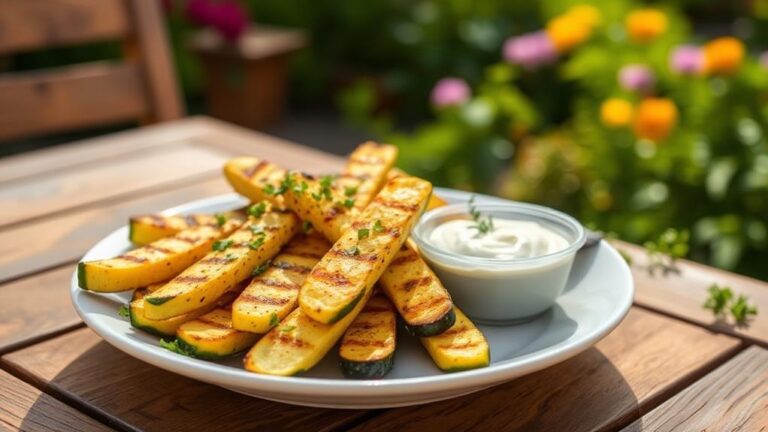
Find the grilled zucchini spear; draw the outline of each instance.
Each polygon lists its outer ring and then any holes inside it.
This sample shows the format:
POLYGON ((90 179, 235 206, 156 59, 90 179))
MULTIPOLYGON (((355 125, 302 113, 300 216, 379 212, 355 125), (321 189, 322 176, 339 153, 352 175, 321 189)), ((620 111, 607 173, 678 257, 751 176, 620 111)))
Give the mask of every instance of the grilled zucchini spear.
POLYGON ((386 184, 373 201, 313 269, 302 286, 299 295, 299 304, 303 311, 312 318, 322 323, 333 323, 346 316, 372 287, 398 252, 427 203, 432 188, 430 183, 414 177, 393 179, 386 184))
POLYGON ((260 336, 258 334, 237 330, 232 327, 231 303, 230 305, 216 309, 181 325, 176 333, 175 347, 183 354, 201 359, 218 359, 236 354, 252 346, 260 336))
POLYGON ((283 169, 269 162, 253 157, 237 157, 227 161, 224 166, 224 174, 228 181, 235 191, 255 202, 265 201, 271 203, 274 207, 279 209, 284 208, 282 196, 274 193, 279 187, 287 172, 283 169))
POLYGON ((83 289, 100 292, 115 292, 139 288, 170 279, 180 273, 209 252, 212 245, 217 239, 228 235, 240 225, 240 221, 228 220, 221 227, 204 225, 182 231, 171 237, 163 238, 145 246, 135 249, 115 258, 95 261, 82 262, 78 263, 78 285, 83 289))
POLYGON ((262 265, 278 251, 299 230, 299 222, 294 214, 287 212, 268 211, 258 218, 252 218, 225 240, 221 240, 213 245, 214 250, 158 290, 145 297, 145 317, 152 319, 164 319, 186 313, 208 304, 214 303, 225 292, 250 276, 254 269, 262 265))
POLYGON ((309 273, 315 265, 329 249, 331 245, 320 235, 314 234, 297 236, 274 258, 263 273, 254 277, 232 306, 232 322, 235 329, 257 333, 265 333, 273 327, 296 307, 299 289, 309 273))
POLYGON ((381 295, 374 295, 366 304, 362 311, 352 323, 343 336, 339 349, 340 365, 345 376, 352 378, 367 379, 380 378, 387 374, 393 366, 396 343, 396 316, 394 308, 387 298, 381 295))
POLYGON ((148 244, 166 237, 174 235, 181 231, 203 225, 212 227, 216 227, 225 221, 231 219, 237 219, 242 223, 245 219, 245 213, 241 211, 232 211, 216 215, 164 215, 154 214, 138 216, 134 216, 129 219, 129 240, 135 245, 140 246, 148 244))
POLYGON ((358 146, 349 156, 344 169, 336 181, 334 185, 345 197, 345 201, 349 200, 350 207, 360 210, 364 209, 382 187, 387 180, 387 174, 396 162, 398 152, 397 147, 369 141, 358 146))
POLYGON ((445 332, 435 336, 421 338, 422 343, 438 367, 446 372, 452 372, 484 367, 488 366, 490 359, 490 350, 486 339, 480 331, 458 308, 454 307, 456 318, 455 324, 445 332))

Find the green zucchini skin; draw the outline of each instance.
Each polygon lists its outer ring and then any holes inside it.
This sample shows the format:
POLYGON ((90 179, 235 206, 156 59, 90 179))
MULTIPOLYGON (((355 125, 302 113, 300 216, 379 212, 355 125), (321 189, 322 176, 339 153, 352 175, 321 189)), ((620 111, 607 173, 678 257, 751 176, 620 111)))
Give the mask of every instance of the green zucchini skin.
POLYGON ((354 309, 354 308, 361 300, 364 296, 367 290, 362 290, 354 299, 340 310, 335 317, 331 320, 330 324, 335 323, 342 319, 354 309))
POLYGON ((128 306, 129 314, 129 318, 131 326, 136 329, 146 332, 150 334, 164 338, 173 336, 176 334, 168 334, 160 331, 153 327, 139 324, 134 315, 133 310, 128 306))
POLYGON ((420 325, 412 326, 405 323, 405 327, 408 333, 417 337, 429 337, 441 334, 453 326, 456 320, 456 315, 452 307, 451 310, 438 320, 432 323, 420 325))
POLYGON ((85 262, 79 262, 77 268, 77 273, 78 285, 81 289, 88 290, 86 279, 86 269, 85 262))
POLYGON ((362 362, 347 360, 343 358, 340 359, 340 366, 343 373, 347 378, 358 379, 378 379, 383 377, 390 372, 394 364, 394 352, 381 360, 362 362))

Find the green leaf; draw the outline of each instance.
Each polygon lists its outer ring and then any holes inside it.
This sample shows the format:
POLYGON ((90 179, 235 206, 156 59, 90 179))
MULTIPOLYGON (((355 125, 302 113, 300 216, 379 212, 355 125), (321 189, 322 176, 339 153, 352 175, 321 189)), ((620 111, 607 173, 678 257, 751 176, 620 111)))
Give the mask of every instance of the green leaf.
POLYGON ((233 240, 228 239, 226 240, 219 240, 215 241, 212 245, 212 250, 217 251, 223 251, 230 247, 234 242, 233 240))
POLYGON ((358 240, 361 240, 366 238, 369 237, 370 233, 370 230, 367 228, 362 228, 357 231, 358 240))
POLYGON ((293 330, 297 327, 295 326, 285 326, 280 329, 281 332, 288 332, 293 330))
POLYGON ((175 338, 170 340, 160 339, 159 344, 161 347, 178 354, 190 357, 194 357, 194 352, 188 350, 186 345, 181 343, 175 338))
POLYGON ((271 261, 272 260, 269 260, 255 267, 254 268, 251 273, 251 276, 254 277, 258 276, 262 274, 269 268, 271 261))
POLYGON ((221 227, 225 224, 227 220, 227 216, 223 214, 219 213, 215 214, 216 221, 218 226, 221 227))
POLYGON ((126 318, 130 316, 130 312, 129 307, 128 305, 122 305, 118 310, 118 315, 119 315, 126 318))
POLYGON ((750 315, 757 315, 757 307, 748 303, 748 298, 744 295, 739 295, 737 299, 733 304, 730 309, 730 311, 733 316, 736 323, 740 324, 744 324, 748 319, 750 315))
POLYGON ((277 314, 273 312, 270 316, 270 321, 269 323, 270 327, 275 327, 278 323, 279 325, 279 318, 277 314))
POLYGON ((712 310, 715 315, 718 316, 722 315, 733 296, 733 293, 730 287, 721 287, 717 284, 713 284, 708 288, 709 296, 702 307, 712 310))
POLYGON ((306 234, 308 234, 313 228, 313 226, 311 222, 307 221, 303 221, 302 226, 302 231, 306 234))
POLYGON ((253 217, 258 218, 262 216, 265 213, 266 209, 266 204, 265 202, 261 202, 253 205, 248 208, 248 214, 253 217))

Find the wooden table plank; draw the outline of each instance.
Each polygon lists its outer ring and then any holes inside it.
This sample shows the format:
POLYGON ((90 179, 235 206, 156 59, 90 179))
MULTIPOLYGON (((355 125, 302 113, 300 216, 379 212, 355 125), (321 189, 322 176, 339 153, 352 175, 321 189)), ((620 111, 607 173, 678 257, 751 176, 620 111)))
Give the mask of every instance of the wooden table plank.
POLYGON ((647 270, 647 257, 643 248, 622 242, 616 242, 617 247, 632 257, 632 271, 636 285, 635 304, 697 324, 708 327, 716 331, 737 336, 764 346, 768 346, 768 283, 740 275, 724 271, 686 260, 678 260, 675 272, 663 272, 658 270, 652 273, 647 270), (751 302, 757 305, 759 313, 744 326, 738 326, 718 321, 711 311, 701 307, 709 295, 707 290, 713 283, 730 286, 735 294, 746 294, 751 302))
POLYGON ((355 430, 362 431, 390 430, 405 431, 446 430, 528 430, 579 431, 610 430, 627 424, 735 353, 740 344, 736 339, 720 335, 634 307, 624 322, 595 347, 566 362, 500 386, 459 398, 420 406, 389 410, 358 426, 355 430))
POLYGON ((172 183, 179 185, 186 179, 204 176, 210 178, 219 175, 220 168, 229 156, 220 150, 187 142, 178 142, 177 144, 154 148, 150 151, 138 152, 107 163, 92 164, 75 170, 43 175, 23 181, 0 184, 0 205, 4 210, 0 215, 0 225, 22 222, 29 219, 87 204, 115 198, 126 194, 139 192, 158 185, 172 183))
POLYGON ((768 431, 768 350, 753 346, 741 353, 731 360, 627 427, 624 431, 768 431))
POLYGON ((68 265, 59 268, 37 274, 32 277, 22 279, 0 286, 0 354, 9 351, 18 346, 28 344, 48 336, 79 326, 81 321, 71 305, 68 287, 74 267, 68 265))
POLYGON ((31 386, 1 370, 0 371, 0 430, 46 431, 63 432, 76 432, 107 431, 111 429, 31 386))
POLYGON ((134 359, 111 347, 88 329, 81 329, 6 355, 2 359, 2 364, 23 375, 39 386, 44 386, 98 419, 111 419, 113 425, 133 430, 182 431, 193 427, 197 430, 215 431, 260 430, 325 430, 339 428, 364 416, 367 412, 352 410, 335 410, 298 407, 252 398, 210 385, 198 382, 167 372, 134 359))
POLYGON ((11 279, 46 268, 76 261, 82 257, 83 253, 112 231, 126 225, 129 217, 133 215, 157 212, 175 206, 203 198, 231 192, 231 188, 223 177, 219 176, 209 180, 191 182, 187 185, 171 190, 145 194, 115 203, 102 205, 72 213, 60 214, 32 223, 10 227, 0 231, 0 282, 11 279))

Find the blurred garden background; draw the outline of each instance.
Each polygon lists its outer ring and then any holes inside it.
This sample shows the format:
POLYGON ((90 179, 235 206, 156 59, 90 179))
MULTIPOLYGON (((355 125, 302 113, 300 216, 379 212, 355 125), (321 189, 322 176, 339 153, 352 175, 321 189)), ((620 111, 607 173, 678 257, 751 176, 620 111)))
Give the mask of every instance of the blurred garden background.
MULTIPOLYGON (((568 212, 590 226, 635 243, 644 244, 719 267, 768 280, 768 170, 768 0, 718 1, 684 0, 647 3, 624 0, 594 2, 555 0, 524 2, 494 0, 370 0, 366 1, 232 0, 164 0, 164 8, 177 69, 189 113, 210 113, 217 92, 242 92, 248 78, 236 67, 226 70, 217 88, 211 82, 211 69, 196 38, 207 31, 224 52, 247 36, 249 26, 280 26, 302 36, 280 59, 287 65, 270 73, 283 75, 287 93, 275 96, 286 100, 287 116, 270 118, 260 129, 343 154, 363 139, 371 138, 399 145, 401 168, 441 185, 554 206, 568 212)), ((106 43, 17 55, 2 64, 5 69, 24 70, 120 54, 119 45, 106 43)))

